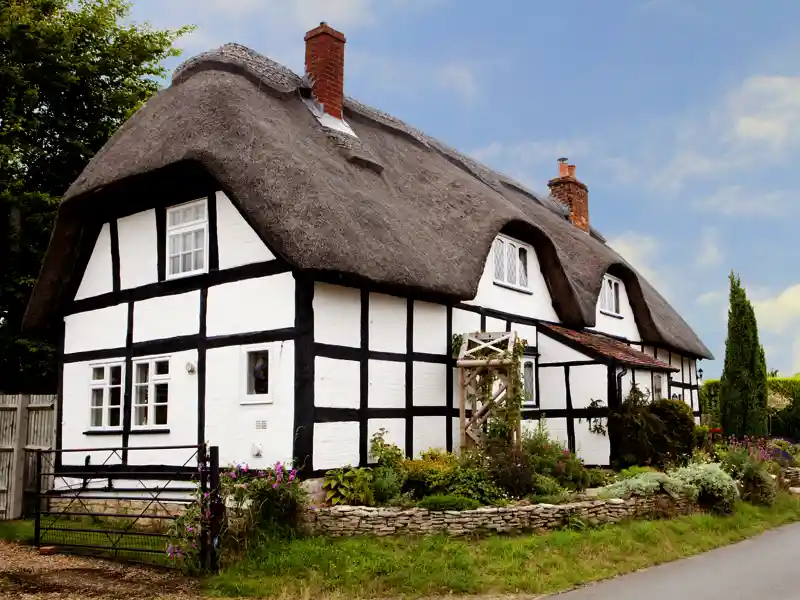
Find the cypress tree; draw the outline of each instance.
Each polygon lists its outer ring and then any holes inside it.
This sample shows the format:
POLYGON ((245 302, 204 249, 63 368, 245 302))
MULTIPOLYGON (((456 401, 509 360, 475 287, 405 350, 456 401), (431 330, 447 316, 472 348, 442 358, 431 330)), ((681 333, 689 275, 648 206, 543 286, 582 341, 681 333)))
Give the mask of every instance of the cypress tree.
POLYGON ((719 391, 720 416, 722 428, 726 435, 743 436, 763 436, 768 434, 767 419, 767 371, 764 351, 759 342, 755 313, 738 276, 731 272, 730 277, 730 303, 728 317, 728 329, 724 364, 719 391))

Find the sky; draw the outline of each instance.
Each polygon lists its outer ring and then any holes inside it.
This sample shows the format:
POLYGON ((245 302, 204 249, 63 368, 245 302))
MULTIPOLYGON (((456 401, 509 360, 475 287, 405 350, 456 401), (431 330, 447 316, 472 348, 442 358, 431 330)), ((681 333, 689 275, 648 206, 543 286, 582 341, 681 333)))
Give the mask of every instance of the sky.
POLYGON ((247 45, 302 74, 305 32, 323 21, 346 34, 345 94, 389 113, 541 192, 557 171, 557 158, 564 156, 577 166, 577 175, 589 188, 590 222, 672 303, 714 353, 716 361, 703 361, 704 379, 719 377, 723 363, 730 270, 737 271, 755 307, 768 366, 787 376, 800 371, 800 271, 796 267, 800 244, 800 162, 800 1, 781 0, 759 3, 748 0, 492 0, 133 0, 131 19, 161 28, 193 24, 197 29, 177 43, 185 54, 164 64, 171 69, 188 57, 232 41, 247 45))

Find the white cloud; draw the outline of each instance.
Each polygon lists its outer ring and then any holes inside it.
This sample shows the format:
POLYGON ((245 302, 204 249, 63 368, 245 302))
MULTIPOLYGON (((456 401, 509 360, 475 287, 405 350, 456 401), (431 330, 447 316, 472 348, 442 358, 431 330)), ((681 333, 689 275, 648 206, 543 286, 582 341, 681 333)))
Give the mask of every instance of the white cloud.
POLYGON ((608 245, 612 248, 634 267, 648 282, 664 295, 670 290, 664 279, 663 274, 657 271, 654 264, 661 252, 661 246, 659 240, 655 237, 633 232, 627 232, 607 241, 608 245))
POLYGON ((771 217, 780 216, 795 209, 788 193, 783 191, 761 192, 751 192, 741 185, 727 185, 720 188, 710 195, 696 201, 695 208, 699 211, 712 213, 716 215, 737 216, 752 216, 771 217))
POLYGON ((714 227, 708 227, 703 229, 700 235, 700 245, 697 254, 697 265, 700 267, 709 267, 719 264, 722 260, 722 252, 720 248, 719 232, 714 227))
POLYGON ((773 75, 761 75, 747 78, 738 89, 734 90, 728 97, 728 110, 731 118, 732 136, 736 141, 753 146, 762 147, 774 152, 784 151, 787 146, 800 143, 800 77, 773 75))
POLYGON ((763 297, 752 300, 757 317, 759 327, 775 333, 784 333, 800 327, 800 284, 794 284, 775 295, 763 297))

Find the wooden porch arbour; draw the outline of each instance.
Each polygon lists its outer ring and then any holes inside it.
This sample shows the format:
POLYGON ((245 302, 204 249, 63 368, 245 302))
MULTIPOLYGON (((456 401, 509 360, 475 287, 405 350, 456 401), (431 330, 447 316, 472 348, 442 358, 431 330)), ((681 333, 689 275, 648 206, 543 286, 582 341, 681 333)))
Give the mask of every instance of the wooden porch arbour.
MULTIPOLYGON (((460 448, 464 450, 477 444, 484 438, 483 428, 490 417, 509 408, 509 403, 515 396, 515 386, 520 385, 519 374, 511 372, 518 367, 513 357, 518 339, 515 331, 508 332, 476 332, 463 335, 456 362, 460 375, 460 448)), ((512 425, 513 444, 519 443, 520 435, 520 418, 517 410, 515 421, 512 425)))

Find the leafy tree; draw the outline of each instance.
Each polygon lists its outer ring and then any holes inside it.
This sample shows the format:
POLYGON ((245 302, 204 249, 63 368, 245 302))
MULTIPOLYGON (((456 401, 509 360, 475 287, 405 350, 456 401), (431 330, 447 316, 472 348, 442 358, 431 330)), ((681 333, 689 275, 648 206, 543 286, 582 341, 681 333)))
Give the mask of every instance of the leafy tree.
POLYGON ((768 434, 767 417, 767 372, 764 351, 759 342, 755 313, 737 274, 730 273, 730 304, 728 316, 728 331, 724 364, 719 391, 720 420, 723 430, 726 434, 739 436, 748 435, 764 435, 768 434))
POLYGON ((123 0, 0 0, 0 389, 7 391, 54 391, 53 339, 23 337, 20 331, 21 320, 49 240, 59 198, 118 127, 157 90, 166 72, 160 61, 178 54, 173 41, 191 29, 157 30, 147 25, 123 24, 131 6, 123 0))

